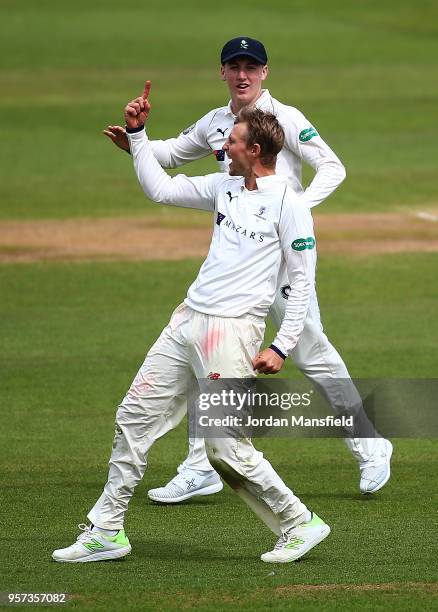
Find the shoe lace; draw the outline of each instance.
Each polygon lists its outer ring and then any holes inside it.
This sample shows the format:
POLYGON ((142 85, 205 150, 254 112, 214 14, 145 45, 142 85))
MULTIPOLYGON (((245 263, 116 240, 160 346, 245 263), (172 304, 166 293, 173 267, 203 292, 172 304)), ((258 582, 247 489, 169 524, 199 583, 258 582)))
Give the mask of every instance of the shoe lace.
POLYGON ((77 538, 77 541, 81 542, 86 540, 90 538, 91 536, 91 526, 81 523, 82 524, 78 524, 78 528, 83 532, 79 534, 77 538))
POLYGON ((287 536, 286 534, 282 534, 279 538, 274 548, 274 550, 278 550, 282 549, 287 541, 287 536))

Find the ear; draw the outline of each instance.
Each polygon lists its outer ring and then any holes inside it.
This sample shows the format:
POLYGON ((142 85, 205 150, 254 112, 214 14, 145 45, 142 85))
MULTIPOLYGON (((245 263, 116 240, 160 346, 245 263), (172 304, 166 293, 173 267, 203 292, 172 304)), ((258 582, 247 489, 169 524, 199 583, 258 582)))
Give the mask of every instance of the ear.
POLYGON ((226 81, 225 73, 225 69, 223 65, 221 65, 220 72, 221 76, 221 80, 226 81))
POLYGON ((251 148, 251 154, 252 154, 254 158, 256 158, 260 157, 261 152, 261 148, 259 144, 257 143, 255 143, 251 148))
POLYGON ((261 80, 265 80, 267 78, 269 71, 268 65, 264 65, 262 69, 262 73, 261 80))

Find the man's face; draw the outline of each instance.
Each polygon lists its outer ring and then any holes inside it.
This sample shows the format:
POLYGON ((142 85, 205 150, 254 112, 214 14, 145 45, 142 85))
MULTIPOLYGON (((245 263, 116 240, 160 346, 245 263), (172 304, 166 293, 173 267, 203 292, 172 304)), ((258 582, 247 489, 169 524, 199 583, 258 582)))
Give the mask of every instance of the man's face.
POLYGON ((262 83, 266 78, 268 73, 268 67, 258 63, 249 57, 245 56, 239 56, 227 62, 221 66, 221 76, 223 80, 227 82, 232 100, 238 102, 239 108, 251 103, 260 95, 262 83))
POLYGON ((251 169, 254 158, 254 154, 253 147, 249 148, 247 146, 247 124, 242 122, 242 123, 235 124, 226 142, 223 147, 231 161, 229 168, 229 174, 232 176, 246 176, 251 169))

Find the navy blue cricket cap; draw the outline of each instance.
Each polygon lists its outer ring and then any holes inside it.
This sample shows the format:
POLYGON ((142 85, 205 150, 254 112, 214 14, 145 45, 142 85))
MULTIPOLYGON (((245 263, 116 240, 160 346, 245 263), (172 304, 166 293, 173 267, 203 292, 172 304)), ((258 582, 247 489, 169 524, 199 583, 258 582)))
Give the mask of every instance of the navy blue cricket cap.
POLYGON ((247 37, 238 37, 227 42, 224 46, 221 53, 221 64, 223 64, 238 56, 248 56, 254 59, 261 64, 266 65, 268 60, 264 45, 258 40, 247 37))

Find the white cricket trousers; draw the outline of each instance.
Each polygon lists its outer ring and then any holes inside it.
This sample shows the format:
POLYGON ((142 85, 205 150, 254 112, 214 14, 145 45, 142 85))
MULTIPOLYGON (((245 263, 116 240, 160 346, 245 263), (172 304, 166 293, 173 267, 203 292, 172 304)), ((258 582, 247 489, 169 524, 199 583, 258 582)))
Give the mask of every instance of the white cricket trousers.
MULTIPOLYGON (((179 424, 186 411, 187 397, 197 386, 197 379, 208 377, 209 373, 219 372, 222 378, 239 378, 256 376, 251 363, 262 344, 265 325, 263 319, 256 317, 223 318, 199 313, 182 304, 174 312, 169 323, 148 353, 130 388, 117 411, 115 437, 109 465, 108 480, 100 497, 88 515, 89 520, 98 527, 109 529, 123 529, 124 516, 136 485, 140 482, 146 469, 148 452, 154 441, 179 424)), ((277 536, 302 522, 306 519, 307 508, 285 484, 261 452, 257 451, 249 439, 216 438, 206 440, 207 457, 222 477, 277 536)))
MULTIPOLYGON (((308 378, 314 383, 316 388, 326 399, 336 414, 363 404, 345 364, 337 351, 330 342, 323 330, 317 297, 315 292, 312 297, 304 327, 297 344, 290 354, 295 366, 308 378)), ((371 461, 383 443, 383 438, 374 437, 372 438, 345 438, 345 443, 361 466, 366 466, 367 462, 371 461)), ((186 468, 202 471, 212 471, 205 449, 203 438, 189 438, 189 454, 183 463, 179 466, 178 471, 186 468)), ((287 278, 284 285, 278 289, 276 298, 270 310, 270 317, 278 330, 284 317, 287 298, 287 278)))

